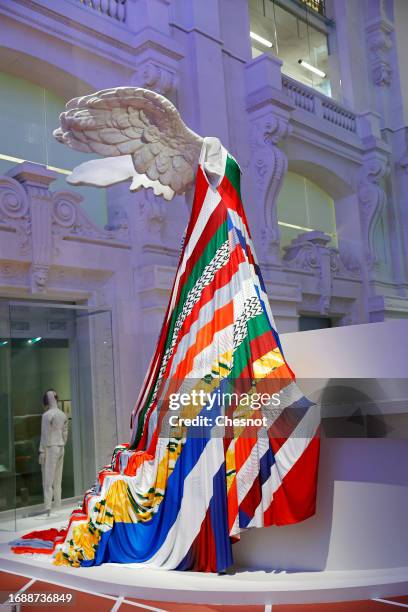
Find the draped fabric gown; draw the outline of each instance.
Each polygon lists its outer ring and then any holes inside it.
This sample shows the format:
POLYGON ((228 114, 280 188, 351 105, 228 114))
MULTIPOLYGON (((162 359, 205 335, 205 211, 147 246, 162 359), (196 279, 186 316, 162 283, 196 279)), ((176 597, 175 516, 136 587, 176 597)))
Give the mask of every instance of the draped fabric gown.
POLYGON ((67 529, 32 533, 13 543, 14 552, 45 552, 54 554, 54 563, 76 566, 98 565, 105 562, 132 563, 170 569, 220 572, 232 565, 232 544, 244 529, 294 523, 306 519, 315 513, 317 473, 319 449, 319 409, 303 396, 283 355, 241 200, 239 166, 217 139, 205 138, 198 167, 192 210, 167 310, 157 346, 131 419, 132 435, 130 443, 120 445, 114 450, 111 464, 100 471, 96 485, 85 494, 82 506, 72 513, 67 529), (206 425, 190 426, 182 418, 208 417, 206 425), (254 403, 261 393, 279 398, 279 402, 254 403), (173 400, 184 393, 191 399, 175 410, 173 400), (194 403, 192 391, 205 400, 194 403))

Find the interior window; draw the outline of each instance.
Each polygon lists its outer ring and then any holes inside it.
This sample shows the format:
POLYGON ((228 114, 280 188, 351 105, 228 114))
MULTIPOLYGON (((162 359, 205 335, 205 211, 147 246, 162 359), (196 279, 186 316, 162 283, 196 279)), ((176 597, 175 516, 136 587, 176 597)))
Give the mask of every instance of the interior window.
POLYGON ((282 255, 284 247, 290 244, 292 240, 302 233, 314 230, 322 231, 331 237, 331 246, 337 247, 337 237, 334 200, 317 185, 305 177, 293 172, 287 172, 278 200, 278 221, 280 232, 282 255))
POLYGON ((305 3, 305 11, 301 10, 301 15, 290 12, 281 6, 274 0, 250 0, 249 4, 250 14, 250 33, 253 58, 265 53, 271 52, 279 57, 283 62, 282 73, 304 84, 320 91, 327 96, 331 96, 330 71, 330 66, 326 26, 322 23, 322 31, 310 23, 309 14, 312 10, 305 3))

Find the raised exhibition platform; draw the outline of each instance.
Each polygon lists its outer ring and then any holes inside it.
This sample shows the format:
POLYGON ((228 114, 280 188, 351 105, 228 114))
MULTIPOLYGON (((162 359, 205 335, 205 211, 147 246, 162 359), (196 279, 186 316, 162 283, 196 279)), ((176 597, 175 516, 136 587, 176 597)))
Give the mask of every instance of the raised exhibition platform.
POLYGON ((90 592, 160 601, 218 604, 258 604, 324 602, 402 595, 408 593, 408 567, 389 570, 377 570, 302 572, 270 571, 238 569, 226 575, 204 574, 192 572, 182 572, 155 570, 127 565, 107 564, 93 568, 64 568, 52 566, 51 560, 36 555, 20 557, 9 552, 7 544, 0 545, 0 568, 20 574, 90 592))
POLYGON ((18 534, 1 531, 0 568, 52 582, 93 592, 161 601, 233 604, 261 604, 322 602, 390 597, 408 594, 408 469, 408 441, 393 424, 403 428, 408 412, 406 396, 399 396, 399 380, 406 379, 408 321, 391 322, 290 334, 282 337, 287 358, 302 381, 309 379, 311 387, 327 379, 327 387, 336 385, 341 377, 352 387, 352 378, 373 379, 371 397, 363 399, 374 411, 376 427, 380 426, 382 437, 361 438, 361 420, 348 412, 349 407, 344 405, 344 414, 335 414, 343 426, 356 427, 356 438, 323 437, 320 465, 316 515, 301 524, 248 531, 233 548, 236 567, 226 575, 154 570, 138 566, 107 564, 99 567, 74 569, 53 566, 51 560, 41 555, 14 555, 6 542, 29 530, 61 525, 61 519, 53 523, 18 524, 18 534))

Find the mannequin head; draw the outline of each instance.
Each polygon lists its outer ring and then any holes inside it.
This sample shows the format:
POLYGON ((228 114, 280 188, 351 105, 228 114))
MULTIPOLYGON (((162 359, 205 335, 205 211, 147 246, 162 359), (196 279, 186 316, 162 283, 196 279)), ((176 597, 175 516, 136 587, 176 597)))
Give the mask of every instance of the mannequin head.
POLYGON ((53 389, 49 389, 44 393, 43 398, 43 404, 46 411, 50 408, 54 407, 58 407, 58 396, 55 390, 53 389))

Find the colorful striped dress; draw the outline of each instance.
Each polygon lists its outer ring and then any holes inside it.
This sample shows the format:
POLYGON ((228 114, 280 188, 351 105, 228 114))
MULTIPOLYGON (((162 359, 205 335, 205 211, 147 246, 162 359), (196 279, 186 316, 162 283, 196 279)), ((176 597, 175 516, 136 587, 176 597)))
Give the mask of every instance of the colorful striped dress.
MULTIPOLYGON (((216 139, 207 138, 204 142, 197 172, 194 200, 174 283, 159 340, 131 420, 132 434, 130 443, 119 445, 114 451, 111 464, 102 470, 94 487, 87 492, 81 508, 73 512, 67 529, 49 536, 42 551, 55 554, 55 564, 90 566, 106 562, 131 563, 168 569, 222 572, 233 563, 232 546, 244 529, 294 523, 310 517, 315 511, 319 442, 319 408, 303 396, 283 355, 241 200, 239 165, 216 139)), ((35 532, 14 543, 15 552, 41 551, 41 532, 35 532)))

